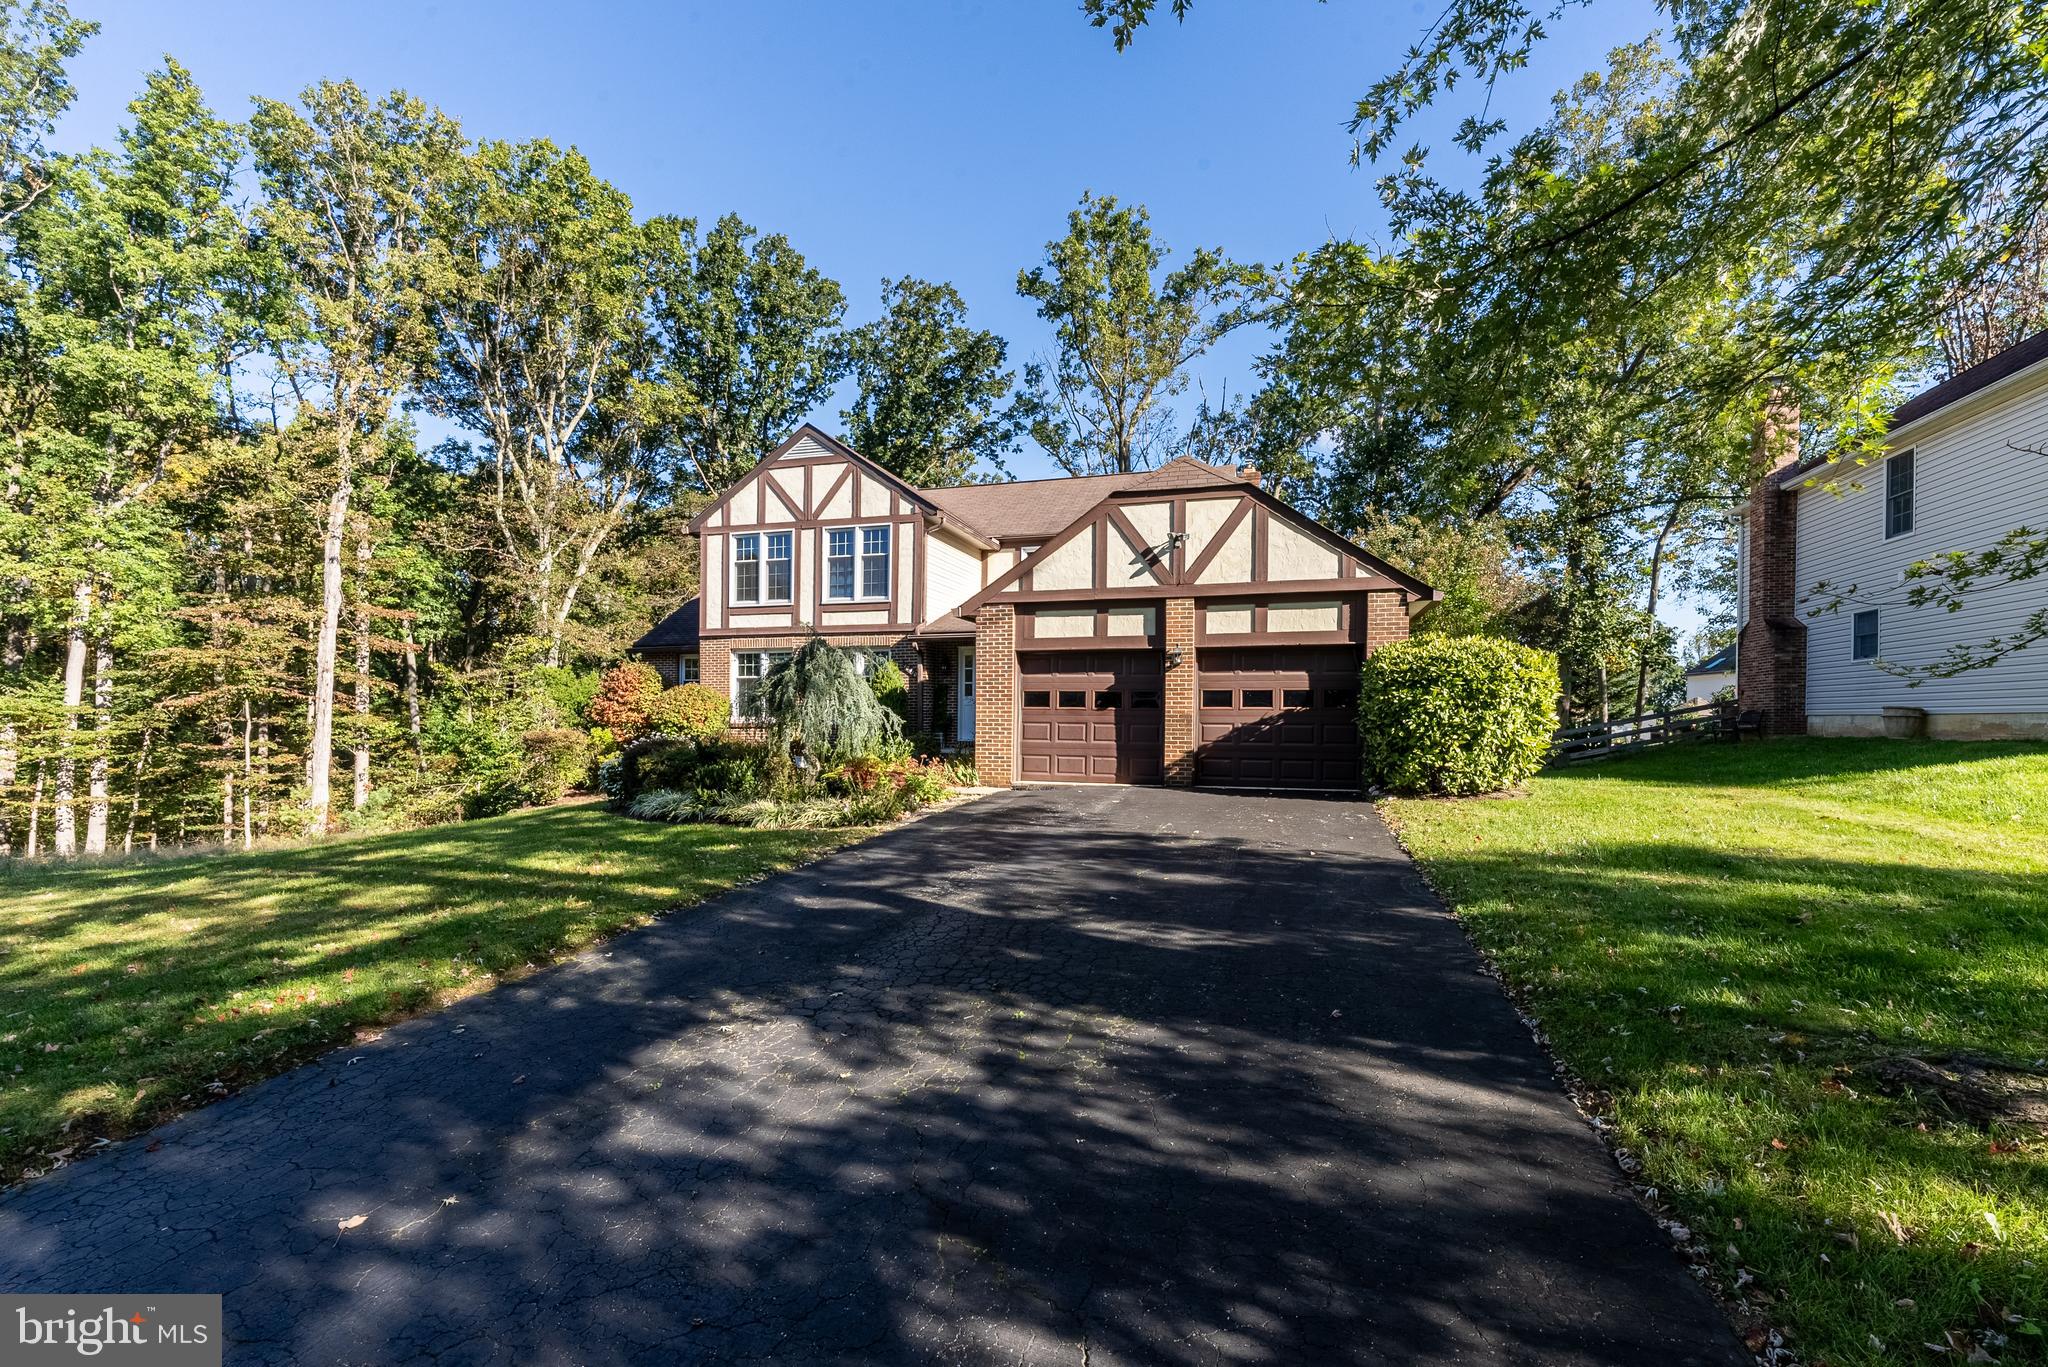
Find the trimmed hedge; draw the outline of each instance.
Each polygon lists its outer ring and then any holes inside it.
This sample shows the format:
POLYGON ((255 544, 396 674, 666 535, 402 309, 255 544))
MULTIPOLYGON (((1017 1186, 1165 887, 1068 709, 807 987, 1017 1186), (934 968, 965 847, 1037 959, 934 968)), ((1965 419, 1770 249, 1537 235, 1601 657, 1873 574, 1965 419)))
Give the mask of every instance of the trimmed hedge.
POLYGON ((1506 641, 1483 637, 1432 637, 1390 644, 1371 653, 1362 669, 1358 719, 1368 784, 1395 792, 1474 796, 1513 787, 1534 774, 1547 758, 1555 726, 1559 679, 1555 655, 1506 641))

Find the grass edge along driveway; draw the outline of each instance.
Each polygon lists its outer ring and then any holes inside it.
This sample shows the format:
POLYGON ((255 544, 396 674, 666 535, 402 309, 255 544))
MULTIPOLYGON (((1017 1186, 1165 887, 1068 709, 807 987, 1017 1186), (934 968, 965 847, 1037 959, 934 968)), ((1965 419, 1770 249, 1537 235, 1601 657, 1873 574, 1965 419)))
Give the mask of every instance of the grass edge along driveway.
POLYGON ((863 837, 864 831, 758 830, 631 821, 591 801, 416 831, 249 853, 211 854, 69 866, 38 863, 0 875, 0 1183, 30 1176, 276 1073, 378 1026, 429 1009, 574 953, 601 939, 863 837))
POLYGON ((2035 1133, 1971 1125, 1921 1101, 1878 1093, 1855 1070, 1881 1055, 1971 1053, 2027 1064, 2048 1057, 2048 745, 1807 740, 1669 750, 1537 777, 1526 796, 1506 800, 1390 801, 1382 809, 1575 1073, 1609 1099, 1610 1139, 1642 1160, 1640 1180, 1658 1191, 1744 1306, 1753 1348, 1764 1325, 1788 1329, 1790 1352, 1811 1364, 2048 1360, 2048 1140, 2035 1133))

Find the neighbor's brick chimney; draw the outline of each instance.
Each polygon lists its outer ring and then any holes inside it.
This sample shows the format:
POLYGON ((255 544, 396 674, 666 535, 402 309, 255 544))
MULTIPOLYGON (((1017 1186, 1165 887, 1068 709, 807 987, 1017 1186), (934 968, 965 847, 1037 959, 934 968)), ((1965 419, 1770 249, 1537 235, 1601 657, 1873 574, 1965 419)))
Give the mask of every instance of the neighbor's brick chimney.
POLYGON ((1797 493, 1779 485, 1780 476, 1799 462, 1799 407, 1776 386, 1756 425, 1755 465, 1763 472, 1745 510, 1746 551, 1740 573, 1748 610, 1738 641, 1738 707, 1762 713, 1765 735, 1805 734, 1806 626, 1799 618, 1796 549, 1797 493))

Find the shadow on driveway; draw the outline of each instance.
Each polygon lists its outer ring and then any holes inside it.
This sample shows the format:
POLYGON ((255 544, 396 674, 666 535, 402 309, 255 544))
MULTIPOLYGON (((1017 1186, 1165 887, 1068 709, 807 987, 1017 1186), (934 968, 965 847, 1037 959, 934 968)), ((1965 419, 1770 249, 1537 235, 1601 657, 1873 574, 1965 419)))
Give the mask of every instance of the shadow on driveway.
POLYGON ((410 1023, 176 1123, 15 1193, 0 1206, 0 1286, 35 1290, 224 1291, 232 1362, 856 1361, 1745 1363, 1724 1320, 1626 1194, 1513 1013, 1368 807, 1133 789, 1062 789, 998 795, 670 917, 536 977, 410 1023))

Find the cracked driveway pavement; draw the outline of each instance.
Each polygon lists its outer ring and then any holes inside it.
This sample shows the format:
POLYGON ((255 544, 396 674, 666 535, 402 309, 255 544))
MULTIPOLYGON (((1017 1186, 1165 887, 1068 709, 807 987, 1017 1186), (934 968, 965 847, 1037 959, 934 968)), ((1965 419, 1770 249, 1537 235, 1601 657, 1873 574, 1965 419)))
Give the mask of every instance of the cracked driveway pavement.
POLYGON ((945 812, 625 935, 573 961, 335 1054, 16 1191, 0 1202, 0 1286, 21 1290, 225 1292, 230 1363, 860 1362, 1733 1364, 1747 1361, 1725 1321, 1635 1203, 1463 937, 1366 805, 1100 787, 1005 793, 945 812))

